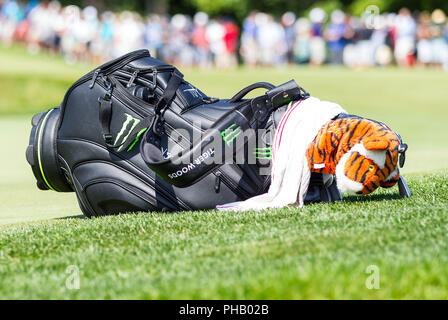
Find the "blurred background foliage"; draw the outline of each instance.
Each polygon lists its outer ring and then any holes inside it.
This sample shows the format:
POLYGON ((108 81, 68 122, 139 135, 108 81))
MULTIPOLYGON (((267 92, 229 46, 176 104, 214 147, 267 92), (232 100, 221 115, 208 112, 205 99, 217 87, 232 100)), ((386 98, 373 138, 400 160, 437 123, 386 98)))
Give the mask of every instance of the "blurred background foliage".
POLYGON ((311 8, 320 7, 328 13, 336 9, 342 9, 346 12, 359 15, 370 5, 377 5, 381 11, 390 11, 397 12, 401 7, 408 7, 411 11, 416 10, 432 10, 435 8, 440 8, 445 11, 448 11, 448 0, 316 0, 215 0, 106 0, 61 0, 60 2, 64 5, 74 4, 82 6, 92 5, 102 11, 109 10, 117 11, 122 10, 132 10, 142 13, 177 14, 175 13, 192 14, 198 11, 202 11, 207 13, 212 16, 227 15, 234 17, 240 22, 247 16, 250 11, 255 10, 267 12, 271 14, 279 16, 286 11, 292 11, 298 14, 306 14, 311 8))

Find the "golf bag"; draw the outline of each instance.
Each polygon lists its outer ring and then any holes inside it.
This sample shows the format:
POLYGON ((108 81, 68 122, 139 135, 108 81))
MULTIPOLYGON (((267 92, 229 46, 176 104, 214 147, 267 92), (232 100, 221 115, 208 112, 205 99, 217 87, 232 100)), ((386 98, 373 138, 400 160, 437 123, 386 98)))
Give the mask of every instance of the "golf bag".
MULTIPOLYGON (((266 192, 270 184, 270 147, 276 127, 291 100, 306 99, 309 95, 292 80, 277 87, 265 82, 256 83, 243 89, 230 99, 211 98, 183 79, 183 75, 173 66, 152 58, 147 50, 138 50, 106 63, 76 81, 68 90, 61 105, 33 117, 30 143, 26 151, 26 157, 33 170, 39 189, 63 192, 75 192, 82 212, 88 217, 139 211, 167 211, 208 209, 224 203, 242 200, 266 192), (267 93, 252 99, 244 98, 251 90, 265 88, 267 93)), ((342 198, 335 184, 325 185, 322 175, 313 174, 306 201, 333 201, 342 198)))

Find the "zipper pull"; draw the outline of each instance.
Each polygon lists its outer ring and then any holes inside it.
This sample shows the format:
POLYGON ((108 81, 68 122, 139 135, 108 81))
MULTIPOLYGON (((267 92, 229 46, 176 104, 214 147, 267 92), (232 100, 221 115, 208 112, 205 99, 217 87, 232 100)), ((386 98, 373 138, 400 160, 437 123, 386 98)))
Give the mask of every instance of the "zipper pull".
POLYGON ((96 69, 92 78, 92 81, 89 87, 91 89, 93 88, 97 78, 101 70, 100 69, 96 69))
POLYGON ((216 193, 219 193, 220 189, 221 177, 221 171, 220 173, 219 171, 214 174, 216 175, 214 189, 216 193))
POLYGON ((153 69, 152 74, 153 72, 152 85, 150 88, 154 91, 156 90, 157 84, 157 69, 153 69))
POLYGON ((106 88, 104 89, 106 90, 105 95, 103 99, 108 101, 109 100, 111 99, 112 95, 113 85, 112 83, 107 76, 103 76, 105 75, 103 74, 100 75, 102 81, 106 88))
POLYGON ((132 85, 136 78, 139 72, 137 69, 136 71, 134 71, 126 87, 128 88, 132 85))

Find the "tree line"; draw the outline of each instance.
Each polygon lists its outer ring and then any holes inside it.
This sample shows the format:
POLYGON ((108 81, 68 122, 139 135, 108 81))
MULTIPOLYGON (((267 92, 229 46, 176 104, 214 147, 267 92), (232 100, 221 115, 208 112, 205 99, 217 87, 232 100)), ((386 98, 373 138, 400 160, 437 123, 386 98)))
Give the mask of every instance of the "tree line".
POLYGON ((431 11, 438 8, 448 12, 448 0, 299 0, 193 0, 92 0, 60 0, 63 5, 75 4, 81 6, 92 5, 102 11, 109 10, 114 11, 129 10, 136 11, 142 14, 154 13, 163 14, 173 14, 180 13, 193 15, 196 12, 201 11, 205 12, 212 16, 219 16, 226 15, 235 18, 239 23, 253 10, 267 12, 275 16, 279 16, 286 11, 291 11, 299 15, 306 14, 312 7, 320 7, 329 13, 336 9, 341 9, 347 12, 355 15, 359 15, 370 5, 377 5, 380 11, 397 12, 401 7, 406 7, 413 11, 431 11))

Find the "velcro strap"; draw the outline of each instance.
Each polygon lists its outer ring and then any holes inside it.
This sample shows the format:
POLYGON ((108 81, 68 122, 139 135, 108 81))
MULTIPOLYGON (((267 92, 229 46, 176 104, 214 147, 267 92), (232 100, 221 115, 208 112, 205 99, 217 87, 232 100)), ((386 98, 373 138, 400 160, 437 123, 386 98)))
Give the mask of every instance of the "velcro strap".
POLYGON ((112 145, 113 140, 112 136, 110 132, 110 123, 112 116, 112 101, 110 100, 106 100, 102 98, 98 98, 99 104, 99 117, 100 123, 102 128, 103 138, 105 142, 108 146, 112 145))

